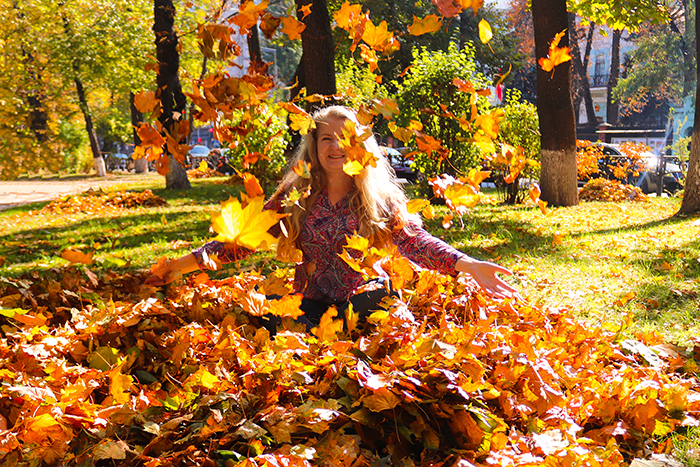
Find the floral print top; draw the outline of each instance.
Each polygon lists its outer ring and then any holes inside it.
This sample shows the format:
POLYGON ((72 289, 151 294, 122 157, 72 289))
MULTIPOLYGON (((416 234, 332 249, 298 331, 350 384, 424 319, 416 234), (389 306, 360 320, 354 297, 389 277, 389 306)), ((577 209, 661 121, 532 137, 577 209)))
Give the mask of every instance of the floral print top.
MULTIPOLYGON (((337 304, 348 300, 364 282, 362 275, 351 268, 340 256, 346 243, 346 237, 350 237, 359 229, 359 221, 350 204, 351 193, 334 205, 330 202, 325 188, 318 196, 315 203, 303 225, 298 240, 302 255, 302 261, 295 268, 294 293, 302 293, 305 298, 328 304, 337 304)), ((456 275, 455 266, 458 260, 465 255, 448 244, 426 232, 422 227, 414 226, 414 232, 408 234, 404 229, 393 231, 392 240, 402 255, 422 267, 450 275, 456 275)), ((225 244, 213 240, 193 252, 201 269, 206 269, 206 256, 216 255, 221 262, 225 263, 240 260, 251 252, 238 248, 233 250, 225 248, 225 244)), ((274 208, 268 203, 268 208, 274 208)))

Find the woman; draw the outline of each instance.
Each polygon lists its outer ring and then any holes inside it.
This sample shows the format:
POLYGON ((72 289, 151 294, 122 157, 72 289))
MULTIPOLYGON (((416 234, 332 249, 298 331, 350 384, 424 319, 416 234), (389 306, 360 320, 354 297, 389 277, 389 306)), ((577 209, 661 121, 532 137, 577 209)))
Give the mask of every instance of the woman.
MULTIPOLYGON (((420 266, 451 275, 463 272, 469 274, 486 293, 498 299, 515 296, 515 290, 497 276, 511 272, 493 263, 473 259, 421 229, 419 216, 409 214, 406 209, 407 199, 383 153, 372 135, 361 144, 377 158, 376 167, 368 165, 356 176, 349 176, 343 169, 349 154, 339 143, 346 121, 353 122, 358 136, 369 130, 361 125, 353 111, 343 106, 330 106, 317 111, 312 117, 317 127, 305 136, 290 166, 295 168, 300 160, 310 166, 310 175, 302 176, 290 168, 266 207, 290 214, 284 219, 286 234, 274 233, 278 238, 278 257, 291 260, 299 249, 302 253, 302 259, 295 269, 294 292, 303 294, 302 309, 305 313, 304 322, 316 324, 329 306, 334 305, 342 309, 350 301, 361 317, 372 311, 386 294, 387 287, 355 295, 356 290, 365 284, 362 275, 351 269, 339 255, 347 241, 355 232, 370 239, 374 246, 396 245, 400 253, 420 266), (294 204, 282 202, 288 193, 295 188, 300 193, 310 194, 294 204)), ((232 250, 217 242, 210 242, 192 253, 168 263, 168 271, 162 279, 151 276, 147 282, 155 285, 169 282, 178 274, 206 268, 208 257, 214 254, 223 262, 233 261, 246 254, 238 248, 232 250)))

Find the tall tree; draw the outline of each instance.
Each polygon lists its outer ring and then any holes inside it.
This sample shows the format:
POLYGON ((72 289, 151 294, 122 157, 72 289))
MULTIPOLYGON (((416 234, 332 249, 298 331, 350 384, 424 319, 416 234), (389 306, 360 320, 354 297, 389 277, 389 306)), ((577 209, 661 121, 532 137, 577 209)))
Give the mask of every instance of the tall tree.
POLYGON ((583 102, 586 110, 587 121, 589 125, 593 125, 597 124, 594 106, 590 89, 589 78, 587 71, 593 36, 595 29, 595 23, 591 23, 587 28, 579 28, 576 24, 576 15, 570 11, 568 16, 569 20, 569 30, 572 31, 571 53, 575 75, 576 91, 574 101, 576 120, 578 123, 578 108, 581 102, 583 102), (586 40, 585 53, 581 54, 579 43, 584 36, 586 40))
MULTIPOLYGON (((157 86, 156 97, 160 100, 162 111, 158 119, 163 131, 175 138, 177 144, 182 143, 186 137, 179 129, 180 125, 180 119, 184 117, 186 105, 186 98, 182 91, 178 74, 179 67, 178 36, 174 29, 174 24, 176 11, 172 0, 154 0, 154 23, 153 30, 155 34, 156 56, 158 61, 157 86)), ((171 189, 182 189, 191 187, 187 174, 183 166, 168 149, 166 144, 165 148, 169 156, 169 169, 166 174, 166 188, 171 189)))
POLYGON ((302 41, 302 55, 297 74, 303 76, 303 81, 308 94, 336 95, 335 66, 334 59, 335 55, 330 16, 328 9, 327 0, 313 0, 311 4, 311 13, 304 17, 303 7, 308 4, 308 0, 295 0, 299 20, 303 22, 306 27, 301 35, 302 41))
MULTIPOLYGON (((537 70, 537 102, 541 139, 541 199, 554 206, 570 206, 578 204, 577 174, 576 167, 576 136, 575 119, 571 95, 571 62, 567 61, 558 66, 550 73, 539 66, 537 70)), ((565 0, 532 0, 532 9, 536 55, 538 59, 548 57, 551 42, 558 33, 564 33, 559 46, 564 47, 569 45, 568 28, 568 17, 565 0)))
POLYGON ((619 122, 619 104, 612 94, 617 85, 620 72, 620 43, 623 31, 620 28, 613 31, 612 39, 611 62, 609 78, 607 86, 606 101, 606 122, 612 125, 617 125, 619 122))
MULTIPOLYGON (((685 186, 682 203, 678 214, 687 214, 700 212, 700 93, 696 88, 695 103, 694 122, 692 135, 688 169, 685 182, 685 186)), ((700 37, 700 23, 696 15, 695 22, 695 31, 696 37, 700 37)), ((696 78, 700 83, 700 67, 696 67, 696 78)), ((696 50, 696 60, 697 58, 697 48, 696 50)))

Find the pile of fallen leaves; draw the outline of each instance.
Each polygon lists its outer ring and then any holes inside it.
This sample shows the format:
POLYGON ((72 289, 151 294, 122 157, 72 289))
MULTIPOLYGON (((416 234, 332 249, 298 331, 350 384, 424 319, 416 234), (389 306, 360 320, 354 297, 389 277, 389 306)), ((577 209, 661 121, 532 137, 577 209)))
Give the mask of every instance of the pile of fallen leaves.
POLYGON ((596 178, 588 181, 579 191, 579 199, 583 201, 599 201, 612 202, 635 201, 648 201, 648 196, 642 192, 641 188, 621 183, 616 180, 610 180, 602 178, 596 178))
MULTIPOLYGON (((401 289, 401 300, 393 299, 348 336, 340 320, 328 313, 311 335, 287 317, 272 338, 260 317, 252 316, 265 303, 260 292, 282 294, 289 290, 292 273, 283 269, 267 277, 248 272, 222 281, 211 281, 204 273, 161 291, 145 286, 138 275, 96 274, 82 266, 14 279, 0 279, 0 381, 0 465, 81 465, 172 466, 176 465, 307 466, 415 465, 436 466, 620 466, 635 458, 670 449, 670 433, 699 422, 700 396, 695 378, 700 345, 693 354, 664 343, 654 334, 621 340, 619 330, 587 327, 565 310, 543 309, 528 303, 490 301, 477 294, 465 278, 452 278, 420 270, 401 289)), ((294 308, 294 295, 283 306, 294 308)))
POLYGON ((212 169, 207 166, 206 168, 199 167, 193 169, 187 170, 188 179, 196 179, 218 177, 225 177, 226 175, 214 169, 212 169))
POLYGON ((146 207, 157 207, 167 205, 167 201, 147 189, 142 192, 127 192, 123 191, 106 193, 100 189, 98 190, 90 189, 80 194, 63 197, 53 201, 43 208, 44 211, 59 213, 65 213, 94 212, 99 211, 107 207, 126 209, 145 206, 146 207))

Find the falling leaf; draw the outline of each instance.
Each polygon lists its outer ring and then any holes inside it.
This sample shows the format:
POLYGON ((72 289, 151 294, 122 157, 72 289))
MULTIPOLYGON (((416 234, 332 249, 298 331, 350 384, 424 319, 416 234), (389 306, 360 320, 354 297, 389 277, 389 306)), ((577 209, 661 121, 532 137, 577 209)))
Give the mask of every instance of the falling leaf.
POLYGON ((564 36, 566 30, 556 34, 550 45, 547 57, 541 57, 538 62, 538 63, 543 70, 548 72, 553 71, 555 67, 562 63, 566 62, 572 59, 571 55, 569 53, 571 49, 568 47, 559 48, 558 45, 560 41, 564 36))
POLYGON ((420 212, 427 207, 430 206, 430 202, 425 199, 421 199, 415 198, 417 199, 411 199, 407 204, 407 211, 412 214, 420 212))
POLYGON ((252 250, 259 248, 268 249, 278 240, 267 231, 280 220, 274 211, 263 210, 264 200, 263 195, 248 200, 247 204, 244 209, 239 200, 232 197, 222 204, 221 212, 212 214, 212 228, 218 235, 214 240, 226 243, 231 243, 252 250))
POLYGON ((300 9, 300 10, 302 13, 303 14, 302 19, 304 19, 309 15, 311 14, 311 9, 312 5, 310 2, 309 4, 303 5, 300 9))
POLYGON ((556 232, 555 234, 554 232, 552 244, 555 245, 562 245, 563 243, 564 236, 558 232, 556 232))
POLYGON ((421 19, 413 15, 413 24, 408 26, 408 30, 409 34, 416 36, 432 33, 437 31, 441 28, 442 24, 442 19, 436 15, 431 14, 421 19))
POLYGON ((481 19, 481 20, 478 24, 478 31, 481 42, 485 44, 489 42, 493 38, 493 33, 490 25, 485 19, 481 19))
POLYGON ((290 126, 294 131, 298 131, 301 135, 305 135, 312 129, 316 128, 316 125, 311 115, 305 113, 299 114, 294 113, 289 115, 291 121, 290 126))
POLYGON ((288 36, 289 40, 295 40, 301 38, 301 34, 306 28, 305 24, 292 17, 285 17, 281 19, 282 24, 281 31, 288 36))
POLYGON ((531 199, 533 202, 537 202, 541 194, 540 186, 536 183, 532 183, 531 187, 529 191, 529 195, 531 199))
POLYGON ((155 92, 151 91, 142 91, 134 95, 134 105, 141 113, 148 114, 152 112, 160 105, 160 101, 155 97, 155 92))
POLYGON ((544 201, 540 199, 537 200, 538 206, 543 215, 547 215, 549 212, 547 206, 547 201, 544 201))
POLYGON ((306 179, 311 179, 311 164, 304 161, 300 159, 296 162, 298 163, 293 167, 293 171, 300 177, 306 179))

